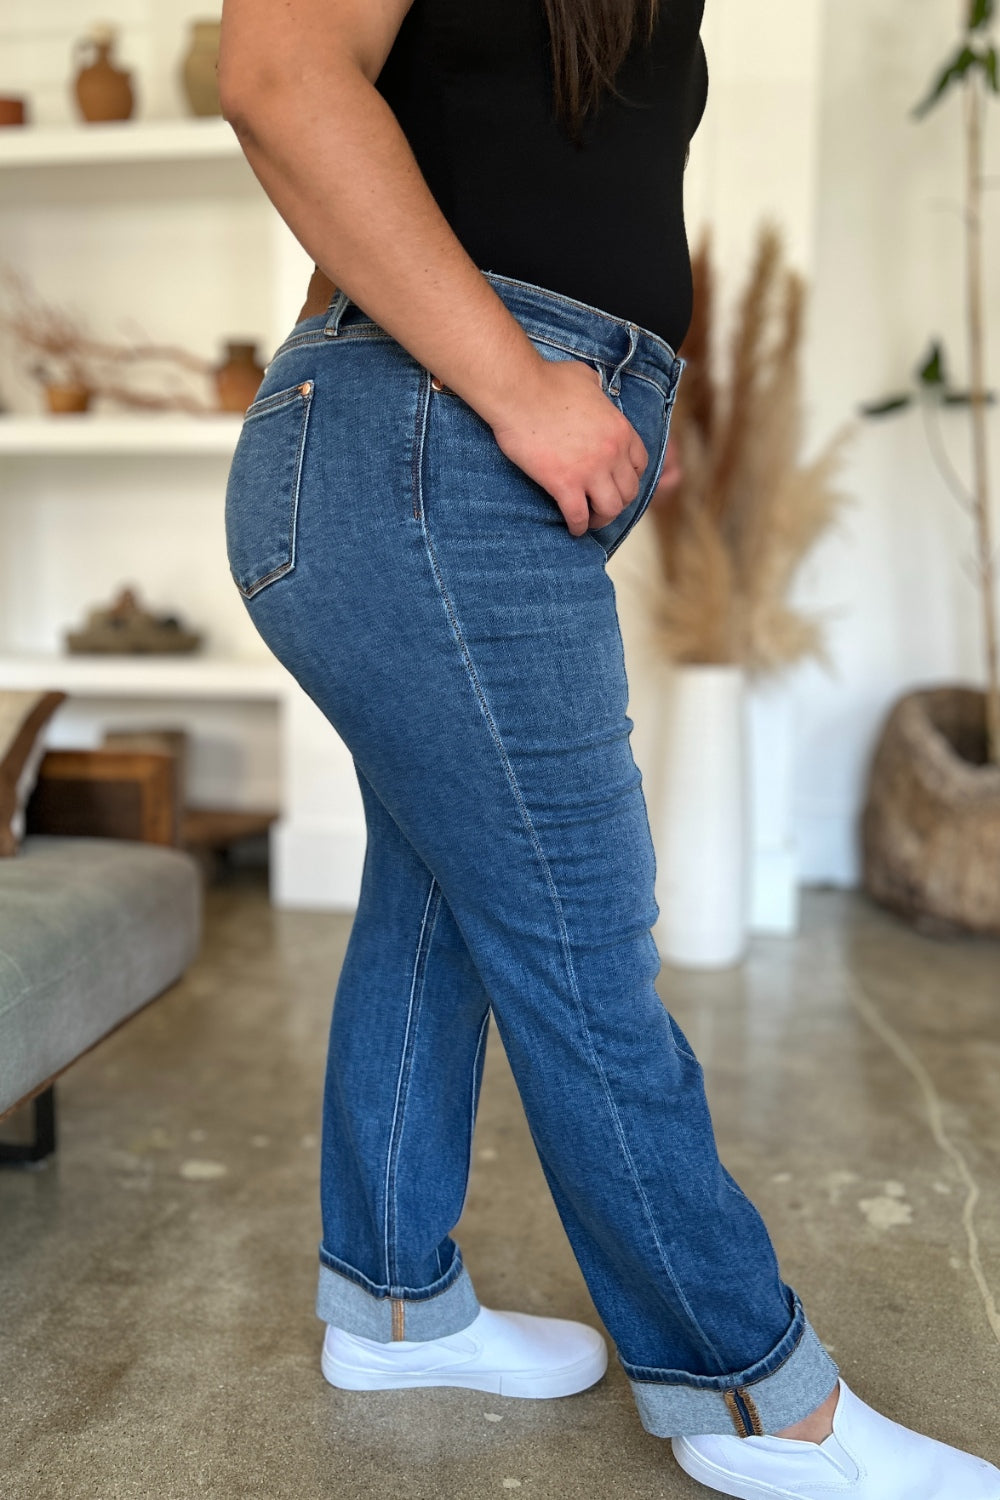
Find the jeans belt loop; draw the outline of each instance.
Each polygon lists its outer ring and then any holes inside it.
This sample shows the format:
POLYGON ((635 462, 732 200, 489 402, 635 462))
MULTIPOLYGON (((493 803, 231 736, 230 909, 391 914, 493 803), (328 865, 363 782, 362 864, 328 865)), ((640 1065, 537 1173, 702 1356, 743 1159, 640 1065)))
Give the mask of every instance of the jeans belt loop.
POLYGON ((350 299, 346 292, 338 290, 331 301, 328 318, 323 331, 325 337, 337 337, 341 319, 350 299))
POLYGON ((638 327, 632 322, 627 323, 629 335, 629 347, 627 352, 612 374, 609 386, 609 393, 615 396, 619 395, 621 376, 623 371, 636 352, 638 344, 638 327))

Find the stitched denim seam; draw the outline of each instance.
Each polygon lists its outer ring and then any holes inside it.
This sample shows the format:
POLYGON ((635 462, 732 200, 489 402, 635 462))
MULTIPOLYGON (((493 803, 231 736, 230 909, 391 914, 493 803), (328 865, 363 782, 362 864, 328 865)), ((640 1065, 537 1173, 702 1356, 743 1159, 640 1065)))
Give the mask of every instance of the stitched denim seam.
POLYGON ((309 393, 302 390, 303 382, 300 381, 289 387, 269 394, 251 403, 245 410, 243 420, 244 425, 256 418, 284 405, 292 405, 297 400, 309 400, 309 393))
POLYGON ((477 1094, 476 1081, 480 1066, 480 1060, 484 1050, 490 1016, 490 1010, 488 1006, 482 1022, 475 1055, 472 1073, 472 1084, 470 1100, 468 1146, 466 1177, 466 1197, 472 1166, 472 1157, 476 1112, 476 1098, 477 1094))
MULTIPOLYGON (((424 543, 441 599, 458 645, 466 672, 498 754, 550 894, 558 923, 564 964, 580 1026, 601 1085, 606 1105, 621 1152, 663 1268, 692 1330, 712 1356, 724 1368, 724 1362, 718 1350, 700 1325, 678 1282, 657 1229, 650 1205, 625 1137, 623 1126, 588 1024, 579 991, 565 919, 555 883, 518 781, 489 705, 444 581, 430 535, 422 502, 419 512, 424 543)), ((429 403, 425 400, 423 421, 419 444, 419 470, 423 470, 429 403)))
POLYGON ((632 1364, 619 1356, 619 1360, 628 1378, 638 1384, 673 1385, 687 1386, 692 1389, 718 1392, 732 1388, 756 1386, 775 1375, 796 1353, 806 1335, 807 1323, 803 1307, 797 1294, 793 1293, 793 1311, 790 1325, 768 1354, 745 1369, 716 1377, 692 1375, 688 1372, 632 1364), (768 1363, 789 1339, 791 1341, 787 1353, 781 1354, 773 1366, 768 1363), (759 1374, 755 1373, 762 1366, 766 1367, 759 1374))
MULTIPOLYGON (((599 365, 606 372, 610 372, 612 368, 618 369, 620 378, 626 376, 641 381, 655 389, 665 402, 670 401, 671 377, 666 377, 666 385, 655 379, 632 368, 632 360, 635 350, 631 349, 624 361, 619 361, 617 366, 612 367, 611 362, 580 346, 566 344, 546 333, 533 333, 530 328, 524 329, 533 342, 541 343, 587 362, 599 365)), ((609 382, 607 379, 602 382, 605 386, 605 394, 610 394, 607 388, 609 382)))
POLYGON ((281 355, 294 349, 318 345, 328 347, 346 340, 361 339, 393 342, 392 336, 378 325, 349 325, 338 336, 336 341, 314 330, 286 339, 273 353, 268 365, 268 370, 281 355))
POLYGON ((390 1287, 395 1285, 398 1254, 395 1238, 397 1217, 396 1206, 396 1182, 399 1154, 405 1120, 414 1045, 418 1028, 425 966, 424 961, 439 909, 440 893, 436 880, 432 878, 429 888, 415 950, 406 1019, 386 1162, 384 1240, 386 1279, 390 1287))
MULTIPOLYGON (((239 591, 245 599, 251 599, 266 586, 294 569, 297 557, 297 526, 302 476, 312 402, 315 392, 315 381, 311 380, 307 391, 303 392, 300 385, 294 388, 298 392, 301 403, 300 428, 297 440, 297 463, 289 504, 289 558, 247 588, 233 576, 239 591)), ((265 415, 275 408, 262 408, 256 415, 265 415)), ((275 395, 288 395, 284 392, 275 395)))
POLYGON ((390 1285, 382 1286, 373 1282, 363 1274, 325 1249, 321 1241, 319 1245, 319 1263, 333 1273, 341 1276, 375 1299, 381 1301, 405 1298, 416 1301, 429 1301, 446 1293, 461 1277, 465 1269, 460 1250, 457 1246, 451 1268, 445 1275, 445 1284, 439 1287, 435 1283, 429 1292, 427 1287, 417 1288, 390 1285))
MULTIPOLYGON (((562 303, 585 311, 596 316, 618 328, 627 328, 627 321, 616 317, 604 310, 585 303, 579 300, 546 288, 547 296, 562 303)), ((490 271, 486 273, 492 278, 510 285, 519 286, 530 292, 537 293, 538 287, 522 280, 490 271)), ((645 335, 652 339, 670 354, 671 358, 676 359, 677 355, 668 343, 650 330, 643 329, 645 335)))

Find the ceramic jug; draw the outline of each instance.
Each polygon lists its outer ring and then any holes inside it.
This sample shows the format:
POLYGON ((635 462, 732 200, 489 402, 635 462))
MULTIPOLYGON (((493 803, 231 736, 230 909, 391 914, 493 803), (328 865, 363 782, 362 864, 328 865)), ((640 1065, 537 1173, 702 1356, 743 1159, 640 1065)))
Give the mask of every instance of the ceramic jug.
POLYGON ((217 70, 220 41, 221 22, 212 20, 198 20, 191 23, 189 45, 181 64, 181 79, 191 113, 197 116, 221 115, 217 70))
POLYGON ((219 407, 221 411, 244 413, 253 400, 264 376, 264 368, 257 360, 257 347, 254 342, 226 342, 226 359, 215 371, 215 381, 219 407))
POLYGON ((81 116, 85 121, 94 122, 129 119, 133 113, 134 101, 130 72, 115 65, 111 55, 116 39, 116 29, 109 25, 95 25, 87 34, 76 41, 73 48, 74 59, 80 57, 83 48, 91 52, 90 62, 82 60, 74 80, 74 93, 81 116))

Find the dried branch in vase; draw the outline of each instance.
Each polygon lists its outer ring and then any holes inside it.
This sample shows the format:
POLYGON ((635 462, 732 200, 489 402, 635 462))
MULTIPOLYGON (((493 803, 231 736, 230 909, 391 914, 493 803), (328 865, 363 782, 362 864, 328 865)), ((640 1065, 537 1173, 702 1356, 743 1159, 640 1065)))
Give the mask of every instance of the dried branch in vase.
POLYGON ((810 655, 824 660, 822 623, 792 607, 787 598, 803 558, 838 514, 845 499, 834 484, 848 435, 846 428, 811 462, 802 461, 803 415, 801 361, 805 300, 803 279, 784 265, 780 236, 773 227, 762 229, 752 270, 738 308, 725 362, 717 354, 715 274, 707 235, 693 257, 695 294, 693 322, 682 352, 687 362, 673 419, 672 438, 678 449, 683 477, 671 502, 652 511, 662 570, 647 599, 667 655, 679 664, 739 664, 756 676, 776 672, 810 655))
POLYGON ((117 344, 91 337, 80 319, 43 301, 25 276, 9 266, 0 266, 0 280, 5 284, 7 308, 0 308, 0 329, 11 337, 28 374, 43 386, 58 384, 79 387, 91 395, 130 408, 153 410, 177 410, 198 414, 218 412, 218 405, 182 384, 187 374, 211 382, 216 368, 213 362, 177 346, 152 343, 117 344), (141 389, 121 381, 121 369, 142 363, 160 365, 158 390, 141 389))

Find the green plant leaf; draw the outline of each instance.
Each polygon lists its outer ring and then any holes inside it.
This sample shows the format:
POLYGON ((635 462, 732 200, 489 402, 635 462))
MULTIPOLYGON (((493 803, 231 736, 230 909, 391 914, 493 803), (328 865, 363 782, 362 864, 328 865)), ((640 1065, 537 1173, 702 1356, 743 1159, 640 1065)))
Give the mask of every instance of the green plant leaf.
POLYGON ((973 48, 966 43, 943 69, 926 98, 915 108, 914 113, 919 118, 928 113, 956 82, 963 80, 971 68, 979 64, 981 60, 973 48))
POLYGON ((967 28, 970 32, 978 30, 990 24, 995 14, 995 0, 970 0, 969 13, 967 28))
POLYGON ((946 360, 943 346, 940 341, 934 341, 931 346, 927 356, 917 372, 918 379, 923 386, 941 389, 947 385, 946 360))
POLYGON ((988 82, 994 93, 1000 93, 1000 77, 998 77, 998 56, 996 46, 991 46, 982 57, 982 66, 988 82))
POLYGON ((860 407, 861 415, 868 418, 878 418, 896 413, 909 407, 913 404, 915 399, 912 394, 906 393, 885 398, 875 402, 864 404, 860 407))

